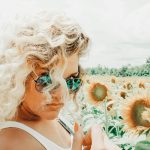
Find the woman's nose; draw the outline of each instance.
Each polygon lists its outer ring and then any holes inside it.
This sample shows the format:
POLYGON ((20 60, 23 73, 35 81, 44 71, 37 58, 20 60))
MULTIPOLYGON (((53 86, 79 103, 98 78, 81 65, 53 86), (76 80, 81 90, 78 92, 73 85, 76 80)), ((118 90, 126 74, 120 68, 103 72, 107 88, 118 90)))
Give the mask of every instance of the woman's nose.
POLYGON ((62 101, 63 93, 63 86, 62 88, 61 84, 58 84, 55 86, 54 87, 50 92, 50 93, 52 97, 52 98, 56 99, 60 101, 62 101))

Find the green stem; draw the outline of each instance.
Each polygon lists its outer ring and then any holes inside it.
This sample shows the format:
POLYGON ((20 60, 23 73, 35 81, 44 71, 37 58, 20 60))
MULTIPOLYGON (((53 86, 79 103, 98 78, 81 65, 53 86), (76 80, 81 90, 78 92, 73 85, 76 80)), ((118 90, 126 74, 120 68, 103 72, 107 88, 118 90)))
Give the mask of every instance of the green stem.
POLYGON ((150 141, 150 133, 146 136, 146 140, 150 141))
POLYGON ((105 116, 105 124, 106 132, 107 136, 109 136, 108 127, 109 123, 107 113, 107 101, 105 99, 104 104, 105 116))

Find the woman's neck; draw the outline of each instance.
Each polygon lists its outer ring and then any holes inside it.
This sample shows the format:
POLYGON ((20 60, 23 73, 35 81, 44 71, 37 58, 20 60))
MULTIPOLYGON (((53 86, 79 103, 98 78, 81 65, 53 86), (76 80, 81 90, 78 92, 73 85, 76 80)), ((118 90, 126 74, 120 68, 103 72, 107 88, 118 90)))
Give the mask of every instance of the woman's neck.
POLYGON ((34 114, 28 111, 23 106, 22 109, 20 105, 20 109, 19 107, 16 117, 12 119, 12 120, 23 123, 24 124, 34 129, 49 139, 61 146, 69 148, 68 147, 71 145, 70 140, 70 136, 66 134, 66 131, 62 131, 62 127, 59 123, 57 119, 57 118, 53 120, 50 120, 42 119, 38 117, 37 116, 37 120, 35 115, 34 117, 34 114), (66 141, 65 139, 65 143, 61 135, 63 135, 67 137, 68 137, 67 139, 68 143, 67 141, 67 147, 66 145, 66 141))
POLYGON ((37 128, 37 126, 42 126, 40 125, 44 126, 45 125, 50 126, 50 124, 54 124, 52 123, 57 121, 57 118, 53 120, 49 120, 43 119, 37 115, 35 114, 27 107, 26 106, 25 104, 21 104, 18 108, 18 109, 14 118, 10 119, 12 120, 23 123, 30 126, 30 127, 37 128))
POLYGON ((25 103, 21 103, 18 108, 18 110, 16 114, 16 117, 14 117, 18 120, 31 121, 39 121, 42 119, 40 117, 32 112, 29 107, 26 106, 25 103))

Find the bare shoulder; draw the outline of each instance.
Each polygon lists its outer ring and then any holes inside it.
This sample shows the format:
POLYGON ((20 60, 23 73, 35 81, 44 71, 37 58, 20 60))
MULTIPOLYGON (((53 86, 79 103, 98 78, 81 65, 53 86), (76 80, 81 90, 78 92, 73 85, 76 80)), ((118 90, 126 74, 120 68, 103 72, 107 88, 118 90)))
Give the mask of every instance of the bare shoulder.
POLYGON ((21 150, 19 149, 24 150, 45 150, 45 148, 35 139, 29 134, 26 132, 20 129, 16 128, 8 128, 6 129, 0 130, 0 150, 21 150))

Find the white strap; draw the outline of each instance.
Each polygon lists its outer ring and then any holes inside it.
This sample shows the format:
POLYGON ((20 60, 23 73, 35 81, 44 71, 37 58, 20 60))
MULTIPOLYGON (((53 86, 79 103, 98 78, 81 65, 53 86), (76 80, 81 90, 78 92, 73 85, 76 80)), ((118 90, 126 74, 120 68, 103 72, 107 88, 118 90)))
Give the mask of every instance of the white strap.
POLYGON ((11 127, 14 127, 19 128, 26 131, 27 132, 40 142, 46 149, 47 150, 64 150, 64 149, 57 145, 53 142, 51 141, 47 138, 42 135, 35 130, 21 123, 13 121, 7 121, 5 122, 0 122, 0 129, 11 127))

